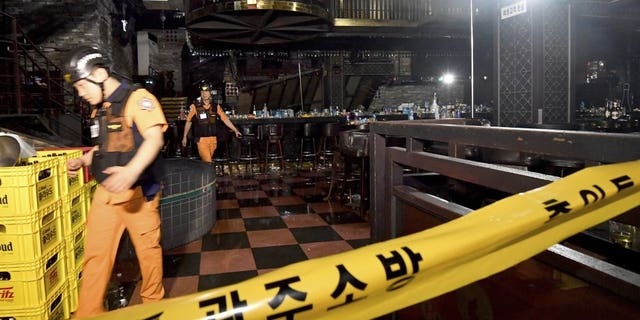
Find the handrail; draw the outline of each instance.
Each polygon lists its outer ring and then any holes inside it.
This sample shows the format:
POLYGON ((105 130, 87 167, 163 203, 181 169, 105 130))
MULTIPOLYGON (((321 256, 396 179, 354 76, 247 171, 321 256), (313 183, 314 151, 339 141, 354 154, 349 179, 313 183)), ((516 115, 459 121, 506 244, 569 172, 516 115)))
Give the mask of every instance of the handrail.
MULTIPOLYGON (((49 101, 55 104, 61 108, 59 109, 64 109, 64 103, 60 103, 60 102, 51 98, 53 97, 52 90, 52 86, 55 85, 59 89, 65 90, 64 86, 60 86, 57 82, 53 81, 50 74, 49 65, 48 61, 45 60, 46 68, 42 68, 34 58, 27 54, 21 55, 24 60, 22 64, 19 65, 22 72, 25 75, 29 73, 27 60, 31 62, 31 72, 37 71, 45 74, 46 82, 45 80, 47 90, 46 95, 49 101)), ((33 98, 31 91, 26 91, 27 95, 31 98, 33 98)), ((61 71, 56 65, 52 65, 56 71, 61 71)), ((64 93, 61 95, 64 96, 64 93)), ((25 79, 26 82, 26 76, 25 79)), ((59 79, 62 80, 62 78, 59 79)))
MULTIPOLYGON (((634 147, 640 143, 640 136, 631 134, 477 126, 466 124, 464 119, 442 119, 384 122, 374 122, 369 126, 370 133, 372 221, 372 241, 382 241, 400 236, 419 228, 430 227, 452 219, 471 210, 499 200, 504 196, 535 189, 562 178, 564 170, 547 170, 563 166, 570 170, 569 165, 577 164, 574 169, 635 160, 640 158, 640 150, 634 147), (404 137, 404 147, 387 143, 387 138, 404 137), (419 172, 410 178, 404 174, 407 167, 419 172), (409 205, 421 212, 408 214, 404 206, 409 205), (473 193, 478 197, 474 201, 460 200, 473 193), (447 198, 447 192, 451 191, 453 185, 458 196, 447 198), (538 163, 549 163, 543 171, 538 163), (482 195, 492 195, 488 199, 482 195), (481 190, 494 190, 485 193, 481 190), (519 157, 510 157, 514 153, 519 157), (436 176, 440 179, 430 179, 436 176)), ((605 269, 599 267, 602 259, 577 259, 577 254, 560 245, 538 257, 547 264, 604 288, 614 290, 621 296, 638 300, 638 280, 619 278, 619 274, 626 266, 611 266, 605 269)), ((638 211, 630 211, 614 220, 623 219, 631 213, 637 218, 638 211)), ((621 253, 612 252, 608 259, 619 258, 621 253)), ((637 269, 632 270, 634 279, 640 276, 637 269)))
MULTIPOLYGON (((25 112, 25 98, 35 106, 41 106, 38 102, 34 93, 26 89, 30 75, 37 74, 43 78, 42 84, 38 86, 44 89, 41 93, 49 104, 48 108, 38 108, 44 111, 48 110, 69 113, 65 103, 65 96, 72 97, 72 104, 76 105, 78 101, 73 91, 70 90, 64 85, 62 75, 58 77, 52 76, 52 72, 62 74, 62 69, 58 66, 40 50, 36 44, 28 38, 23 28, 18 25, 16 17, 0 10, 0 17, 9 18, 7 28, 10 23, 11 34, 4 43, 8 43, 10 48, 6 51, 12 56, 13 64, 13 94, 15 98, 16 113, 21 114, 25 112)), ((50 121, 58 121, 51 118, 50 121)), ((70 114, 76 114, 74 111, 70 114)))
POLYGON ((277 79, 264 82, 256 84, 252 86, 245 88, 245 90, 256 90, 256 89, 281 83, 285 82, 292 79, 296 79, 300 76, 305 76, 310 75, 316 73, 322 73, 322 68, 316 68, 318 69, 314 69, 302 72, 299 75, 298 73, 294 74, 287 75, 280 77, 277 79))
MULTIPOLYGON (((43 58, 46 62, 48 64, 49 64, 59 70, 62 70, 55 65, 44 53, 39 50, 37 45, 31 41, 28 37, 24 36, 23 35, 23 40, 27 41, 29 45, 33 48, 33 50, 37 52, 39 56, 43 58)), ((16 22, 16 31, 19 31, 21 34, 26 35, 26 34, 22 28, 17 24, 17 19, 14 17, 4 12, 0 11, 0 14, 10 18, 14 21, 16 22)), ((17 33, 13 35, 17 38, 17 33)))

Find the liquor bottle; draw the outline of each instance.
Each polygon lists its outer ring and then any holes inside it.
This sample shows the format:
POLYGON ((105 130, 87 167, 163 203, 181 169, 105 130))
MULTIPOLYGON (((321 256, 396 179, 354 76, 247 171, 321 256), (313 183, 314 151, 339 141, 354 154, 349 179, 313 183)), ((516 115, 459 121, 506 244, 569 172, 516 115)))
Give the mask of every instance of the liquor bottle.
POLYGON ((624 83, 623 86, 623 94, 622 99, 620 103, 620 108, 623 116, 631 113, 632 110, 630 96, 630 84, 628 83, 624 83))
POLYGON ((435 119, 440 119, 440 108, 438 104, 437 103, 437 94, 438 93, 434 92, 432 102, 430 106, 430 111, 435 114, 434 115, 435 119))
POLYGON ((618 101, 613 101, 612 104, 611 115, 611 119, 613 120, 617 120, 623 116, 623 114, 622 110, 618 101))

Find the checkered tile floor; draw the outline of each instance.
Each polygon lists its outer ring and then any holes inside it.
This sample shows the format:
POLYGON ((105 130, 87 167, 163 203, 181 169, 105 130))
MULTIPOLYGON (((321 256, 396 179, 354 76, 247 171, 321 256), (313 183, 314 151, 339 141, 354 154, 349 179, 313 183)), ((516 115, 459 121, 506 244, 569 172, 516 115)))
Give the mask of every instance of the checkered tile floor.
MULTIPOLYGON (((218 177, 217 196, 217 221, 213 230, 201 239, 164 253, 164 283, 167 297, 176 297, 239 282, 288 264, 351 250, 369 244, 370 225, 351 208, 334 202, 324 201, 329 185, 326 174, 294 173, 281 175, 273 174, 248 177, 218 177)), ((130 304, 140 304, 137 284, 130 296, 130 304)))

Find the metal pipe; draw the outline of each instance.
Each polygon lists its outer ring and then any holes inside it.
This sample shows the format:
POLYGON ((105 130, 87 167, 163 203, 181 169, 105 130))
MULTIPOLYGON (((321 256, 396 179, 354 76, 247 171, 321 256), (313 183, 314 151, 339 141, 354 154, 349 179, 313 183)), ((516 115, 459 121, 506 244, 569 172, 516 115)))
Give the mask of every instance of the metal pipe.
POLYGON ((349 10, 348 17, 351 18, 355 18, 354 9, 354 1, 352 0, 351 1, 347 1, 348 9, 349 10))
POLYGON ((389 20, 391 19, 390 14, 391 9, 390 7, 389 0, 383 0, 383 11, 384 15, 383 19, 385 20, 389 20))
POLYGON ((371 1, 367 1, 366 3, 365 1, 365 9, 363 18, 367 19, 371 19, 372 15, 371 14, 371 9, 372 5, 371 1))
POLYGON ((14 73, 14 84, 15 88, 14 89, 16 100, 17 113, 20 114, 22 113, 21 88, 20 81, 20 74, 19 59, 17 39, 17 19, 13 17, 11 22, 12 34, 12 45, 13 51, 14 73))
POLYGON ((374 20, 377 19, 376 16, 376 9, 377 5, 376 0, 372 0, 369 5, 368 12, 368 19, 374 20))
POLYGON ((396 4, 391 0, 389 0, 389 18, 390 20, 394 20, 396 18, 395 15, 395 6, 396 4))
POLYGON ((356 11, 355 13, 356 1, 354 0, 350 0, 349 2, 348 0, 349 12, 349 18, 356 18, 356 11))
POLYGON ((381 0, 381 13, 384 15, 380 18, 384 20, 388 20, 390 19, 389 15, 390 9, 388 6, 389 1, 387 0, 381 0))
POLYGON ((351 2, 352 14, 351 18, 359 19, 360 6, 358 0, 352 0, 351 2))
POLYGON ((573 103, 572 102, 573 98, 572 91, 572 84, 573 80, 572 76, 573 66, 573 57, 572 59, 573 51, 573 45, 572 10, 572 5, 571 2, 568 6, 568 57, 568 61, 567 76, 568 74, 567 84, 569 89, 567 99, 567 122, 573 122, 571 117, 572 113, 571 111, 573 103))
POLYGON ((304 99, 302 83, 301 66, 299 61, 298 64, 298 69, 299 85, 300 97, 301 111, 305 112, 304 111, 304 99))
POLYGON ((410 21, 415 21, 418 8, 418 3, 416 0, 412 0, 411 5, 411 9, 409 13, 409 17, 410 21))
POLYGON ((470 82, 471 86, 471 118, 475 118, 475 109, 474 88, 474 32, 474 21, 473 17, 474 13, 473 6, 473 0, 469 0, 470 2, 470 40, 471 72, 470 82))

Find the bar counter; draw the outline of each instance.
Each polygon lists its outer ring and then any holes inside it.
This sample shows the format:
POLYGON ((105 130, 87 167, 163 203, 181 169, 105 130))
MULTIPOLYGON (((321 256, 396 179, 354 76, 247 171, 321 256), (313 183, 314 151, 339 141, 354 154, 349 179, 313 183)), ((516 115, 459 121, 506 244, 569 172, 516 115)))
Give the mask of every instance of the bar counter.
POLYGON ((346 123, 346 116, 325 116, 293 117, 268 117, 264 118, 260 117, 254 118, 250 118, 239 116, 231 116, 230 119, 233 123, 237 125, 254 124, 275 124, 279 123, 286 124, 319 123, 346 123))
MULTIPOLYGON (((347 125, 347 120, 346 116, 320 116, 286 117, 260 117, 254 118, 234 117, 230 119, 238 129, 244 126, 256 126, 255 130, 258 140, 260 152, 264 152, 264 143, 260 126, 271 124, 283 124, 283 135, 281 138, 281 143, 283 150, 283 155, 285 159, 293 160, 297 158, 299 154, 300 142, 304 123, 312 123, 318 126, 317 132, 322 133, 321 126, 328 123, 338 123, 342 125, 347 125)), ((231 158, 237 158, 239 150, 236 139, 231 139, 233 133, 224 137, 218 137, 222 144, 227 143, 231 144, 228 152, 231 154, 231 158)))
MULTIPOLYGON (((255 117, 251 115, 228 116, 232 123, 239 129, 243 126, 248 125, 284 124, 284 134, 282 138, 283 151, 285 158, 292 159, 297 156, 302 126, 306 123, 312 123, 320 125, 328 123, 338 123, 347 128, 354 125, 359 125, 367 123, 373 119, 380 121, 407 120, 409 115, 396 113, 390 114, 379 114, 375 115, 368 113, 355 115, 351 114, 351 119, 346 115, 324 116, 275 117, 255 117)), ((184 120, 176 120, 170 123, 170 127, 165 134, 166 145, 164 149, 164 155, 169 158, 178 157, 192 157, 197 156, 197 151, 192 142, 192 132, 189 133, 190 146, 186 148, 182 147, 181 144, 185 122, 184 120)), ((225 143, 230 144, 230 152, 232 158, 237 156, 236 146, 233 137, 233 133, 222 124, 218 130, 222 130, 218 135, 219 147, 226 148, 225 143)))

